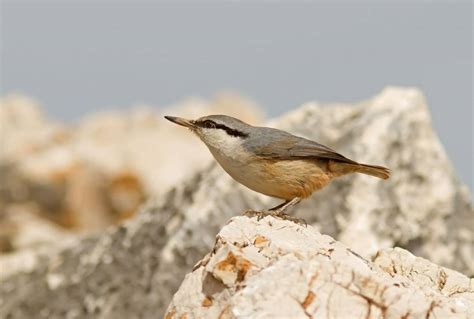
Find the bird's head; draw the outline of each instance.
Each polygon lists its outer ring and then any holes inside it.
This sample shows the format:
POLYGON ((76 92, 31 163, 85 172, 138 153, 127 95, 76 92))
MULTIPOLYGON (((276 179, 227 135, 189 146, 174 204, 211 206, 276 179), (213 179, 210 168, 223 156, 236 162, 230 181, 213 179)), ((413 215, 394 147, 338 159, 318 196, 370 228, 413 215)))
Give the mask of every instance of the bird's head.
POLYGON ((220 149, 227 147, 233 144, 241 144, 244 140, 250 136, 253 127, 233 117, 224 115, 208 115, 194 120, 190 120, 182 118, 169 116, 165 116, 166 119, 174 123, 188 128, 193 132, 209 147, 220 149))

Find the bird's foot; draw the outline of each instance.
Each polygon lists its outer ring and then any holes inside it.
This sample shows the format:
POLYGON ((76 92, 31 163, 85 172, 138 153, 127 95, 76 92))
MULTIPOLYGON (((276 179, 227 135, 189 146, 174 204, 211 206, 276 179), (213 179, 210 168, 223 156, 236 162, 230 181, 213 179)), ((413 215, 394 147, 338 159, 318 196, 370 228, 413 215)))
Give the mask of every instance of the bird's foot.
POLYGON ((271 216, 282 220, 286 220, 291 221, 297 224, 307 226, 307 222, 303 219, 294 217, 280 211, 276 211, 268 210, 263 211, 247 210, 244 214, 245 216, 250 217, 257 217, 258 222, 259 221, 265 217, 267 216, 271 216))
POLYGON ((258 222, 259 221, 265 217, 268 216, 272 216, 274 215, 270 213, 272 212, 264 211, 259 211, 251 210, 247 210, 244 214, 244 216, 251 217, 257 217, 258 222))
POLYGON ((275 212, 271 213, 271 215, 277 218, 294 222, 296 224, 302 225, 306 227, 307 226, 307 222, 304 219, 291 216, 288 214, 281 212, 275 212))

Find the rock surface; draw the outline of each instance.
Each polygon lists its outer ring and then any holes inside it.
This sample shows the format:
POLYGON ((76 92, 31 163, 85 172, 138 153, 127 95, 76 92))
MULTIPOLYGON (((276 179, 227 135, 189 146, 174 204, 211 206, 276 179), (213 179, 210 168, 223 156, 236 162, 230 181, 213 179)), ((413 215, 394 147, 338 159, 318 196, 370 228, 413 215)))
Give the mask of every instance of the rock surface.
POLYGON ((330 237, 319 233, 311 226, 307 227, 269 217, 259 221, 255 218, 236 217, 218 233, 213 250, 198 263, 192 273, 187 275, 168 308, 165 318, 375 318, 474 318, 474 281, 459 273, 436 265, 424 259, 416 257, 407 251, 399 248, 380 251, 373 262, 362 258, 344 245, 330 237))
MULTIPOLYGON (((294 211, 298 217, 303 217, 319 231, 328 234, 350 246, 352 250, 366 258, 373 256, 382 248, 399 246, 443 266, 447 266, 469 275, 474 274, 474 214, 467 189, 458 182, 447 157, 431 127, 428 109, 420 92, 414 89, 389 88, 374 98, 356 105, 333 105, 326 107, 311 103, 281 118, 274 125, 321 142, 360 162, 385 165, 393 169, 392 179, 384 181, 361 175, 352 175, 341 178, 299 205, 294 211)), ((275 204, 265 197, 254 193, 233 181, 214 163, 191 178, 148 204, 135 219, 117 228, 112 228, 102 235, 86 238, 53 256, 38 255, 31 257, 33 266, 22 272, 1 279, 0 292, 0 317, 29 318, 33 316, 40 318, 87 317, 120 318, 160 316, 165 310, 184 277, 198 260, 214 246, 215 236, 230 217, 250 208, 259 209, 275 204)))

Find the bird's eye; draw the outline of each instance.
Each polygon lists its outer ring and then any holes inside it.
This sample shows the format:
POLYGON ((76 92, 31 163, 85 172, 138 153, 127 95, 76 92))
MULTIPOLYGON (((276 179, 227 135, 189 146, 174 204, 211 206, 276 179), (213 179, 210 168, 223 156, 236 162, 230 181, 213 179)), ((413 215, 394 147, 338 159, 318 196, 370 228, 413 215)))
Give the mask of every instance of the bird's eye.
POLYGON ((205 122, 204 120, 203 126, 206 128, 216 128, 216 124, 213 121, 207 120, 205 122))

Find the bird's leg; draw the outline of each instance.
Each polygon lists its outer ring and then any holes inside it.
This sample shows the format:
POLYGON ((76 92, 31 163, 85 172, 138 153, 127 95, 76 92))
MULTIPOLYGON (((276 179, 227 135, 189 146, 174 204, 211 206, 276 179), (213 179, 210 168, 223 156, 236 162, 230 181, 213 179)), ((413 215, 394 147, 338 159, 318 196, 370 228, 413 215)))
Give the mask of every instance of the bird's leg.
POLYGON ((296 205, 301 201, 301 198, 297 197, 296 197, 292 199, 292 200, 284 202, 284 203, 270 210, 271 215, 281 219, 286 220, 292 221, 298 224, 303 224, 306 226, 307 224, 305 220, 299 218, 293 217, 285 213, 288 209, 290 209, 296 205))
POLYGON ((277 210, 285 205, 291 201, 286 201, 268 210, 258 211, 253 210, 249 210, 244 213, 244 215, 251 217, 257 216, 259 220, 265 217, 266 216, 273 216, 275 215, 274 211, 277 210))
POLYGON ((301 199, 300 197, 296 197, 289 201, 287 201, 269 210, 275 215, 286 215, 285 212, 286 210, 290 209, 301 201, 301 199))
POLYGON ((288 203, 291 202, 287 200, 287 201, 284 202, 274 207, 269 209, 269 211, 274 211, 282 207, 288 203))
POLYGON ((267 210, 257 211, 253 210, 249 210, 245 212, 245 215, 250 216, 256 216, 260 219, 266 216, 273 216, 279 214, 278 211, 281 208, 286 205, 291 201, 289 200, 288 200, 274 207, 267 210))
POLYGON ((247 211, 244 215, 251 217, 256 216, 259 220, 267 216, 271 216, 285 220, 293 221, 293 222, 306 225, 308 223, 302 219, 297 218, 289 215, 284 212, 298 204, 302 198, 296 197, 291 200, 278 205, 268 210, 264 211, 247 211))

